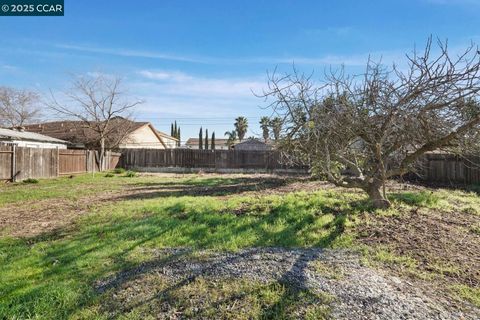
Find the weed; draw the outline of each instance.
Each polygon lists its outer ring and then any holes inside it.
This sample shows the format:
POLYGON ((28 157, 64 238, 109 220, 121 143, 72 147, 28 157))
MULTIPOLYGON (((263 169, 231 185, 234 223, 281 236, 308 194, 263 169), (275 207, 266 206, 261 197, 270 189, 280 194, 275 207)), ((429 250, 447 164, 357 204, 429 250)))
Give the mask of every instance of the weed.
POLYGON ((124 175, 125 177, 129 177, 132 178, 137 176, 137 173, 133 171, 129 171, 131 170, 127 171, 126 171, 124 175))
POLYGON ((119 167, 120 168, 115 168, 114 171, 115 174, 122 174, 126 172, 126 169, 119 167))
POLYGON ((22 181, 22 182, 26 184, 38 184, 39 182, 39 180, 37 179, 31 178, 29 178, 22 181))

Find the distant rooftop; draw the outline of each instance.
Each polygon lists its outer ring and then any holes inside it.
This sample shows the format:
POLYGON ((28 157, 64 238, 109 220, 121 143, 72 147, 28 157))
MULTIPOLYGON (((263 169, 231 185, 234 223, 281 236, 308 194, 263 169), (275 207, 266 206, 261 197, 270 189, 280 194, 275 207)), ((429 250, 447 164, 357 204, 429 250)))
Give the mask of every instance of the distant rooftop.
MULTIPOLYGON (((199 145, 199 139, 197 138, 190 138, 186 141, 186 145, 199 145)), ((219 139, 215 138, 215 143, 219 145, 223 144, 226 145, 228 140, 229 139, 219 139)), ((210 137, 209 136, 209 141, 211 141, 210 137)))

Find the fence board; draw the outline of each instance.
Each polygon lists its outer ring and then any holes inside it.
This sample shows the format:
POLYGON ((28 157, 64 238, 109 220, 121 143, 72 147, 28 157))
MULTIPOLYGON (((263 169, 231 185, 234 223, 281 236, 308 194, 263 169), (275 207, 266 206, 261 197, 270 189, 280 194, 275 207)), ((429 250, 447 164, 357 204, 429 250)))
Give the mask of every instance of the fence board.
POLYGON ((306 169, 303 167, 291 167, 287 166, 280 161, 281 157, 279 151, 262 151, 240 150, 204 150, 182 149, 169 149, 165 150, 153 149, 123 149, 120 164, 123 167, 132 169, 149 168, 163 168, 167 167, 207 169, 217 170, 226 169, 253 169, 264 170, 287 169, 306 169))
MULTIPOLYGON (((83 173, 95 171, 99 171, 98 165, 96 159, 96 151, 85 150, 52 149, 34 148, 14 147, 8 144, 0 144, 0 180, 23 180, 29 178, 48 178, 66 174, 83 173), (16 159, 13 163, 11 159, 16 159)), ((107 169, 112 169, 116 167, 120 158, 120 154, 108 151, 105 156, 105 161, 107 169)))
POLYGON ((5 144, 0 144, 0 180, 10 180, 12 176, 12 155, 13 153, 12 146, 5 144))

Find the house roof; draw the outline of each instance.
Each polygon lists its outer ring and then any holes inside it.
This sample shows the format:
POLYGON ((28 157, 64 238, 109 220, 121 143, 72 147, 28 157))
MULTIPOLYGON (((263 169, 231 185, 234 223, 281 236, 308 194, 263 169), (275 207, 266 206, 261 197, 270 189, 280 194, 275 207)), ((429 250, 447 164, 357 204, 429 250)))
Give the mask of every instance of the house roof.
POLYGON ((270 144, 255 138, 256 139, 248 139, 241 142, 237 143, 233 146, 236 149, 243 149, 243 148, 247 149, 256 150, 254 149, 261 150, 267 150, 272 148, 272 145, 270 144))
POLYGON ((32 132, 22 131, 7 129, 0 128, 0 138, 4 139, 13 140, 24 140, 31 141, 46 142, 53 143, 68 144, 68 142, 63 140, 40 134, 32 132))
MULTIPOLYGON (((98 134, 90 128, 82 121, 75 121, 68 120, 64 121, 47 122, 36 124, 26 125, 25 130, 49 136, 54 138, 68 141, 73 143, 84 144, 91 143, 94 141, 98 140, 98 134)), ((135 131, 145 126, 150 126, 153 131, 163 145, 165 145, 160 135, 149 122, 136 122, 124 118, 118 117, 110 120, 114 122, 121 122, 121 126, 115 125, 118 128, 117 137, 124 136, 122 130, 127 130, 131 132, 135 131)), ((114 131, 109 139, 116 140, 115 133, 114 131)))
MULTIPOLYGON (((197 138, 190 138, 186 141, 186 145, 199 145, 199 139, 197 138)), ((226 145, 228 140, 229 139, 219 139, 215 138, 215 143, 219 145, 222 144, 226 145)), ((210 137, 209 136, 209 141, 211 141, 210 137)))
POLYGON ((258 140, 260 139, 249 139, 245 140, 236 144, 237 145, 248 145, 252 144, 259 145, 266 145, 268 144, 263 141, 258 140))
POLYGON ((157 134, 161 136, 162 137, 173 140, 178 141, 178 139, 172 136, 160 131, 156 130, 157 134))

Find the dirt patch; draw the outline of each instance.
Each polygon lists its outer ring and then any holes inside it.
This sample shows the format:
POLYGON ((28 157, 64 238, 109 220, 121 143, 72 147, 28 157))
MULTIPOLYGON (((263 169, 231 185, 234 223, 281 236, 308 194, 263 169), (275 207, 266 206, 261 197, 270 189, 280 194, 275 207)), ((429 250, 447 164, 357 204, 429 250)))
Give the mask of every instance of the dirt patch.
POLYGON ((480 235, 472 231, 471 227, 480 221, 477 215, 455 212, 425 211, 414 209, 402 215, 390 217, 375 216, 367 217, 374 222, 357 228, 360 235, 359 241, 374 247, 380 245, 388 246, 397 255, 413 257, 418 263, 418 267, 422 270, 444 274, 449 284, 459 283, 472 287, 480 287, 480 235))
POLYGON ((32 237, 48 232, 52 233, 71 224, 77 218, 90 212, 94 208, 99 205, 106 204, 117 193, 110 192, 72 200, 61 199, 55 198, 32 202, 17 204, 11 204, 4 207, 0 208, 0 235, 6 235, 14 237, 32 237))

